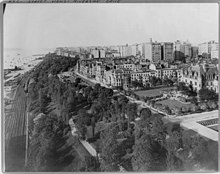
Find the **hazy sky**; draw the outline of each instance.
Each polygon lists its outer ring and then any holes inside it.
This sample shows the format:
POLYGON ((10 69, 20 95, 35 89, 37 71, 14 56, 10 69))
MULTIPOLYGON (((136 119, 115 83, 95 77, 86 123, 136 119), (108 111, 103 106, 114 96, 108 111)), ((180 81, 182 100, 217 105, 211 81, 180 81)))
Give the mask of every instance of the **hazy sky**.
POLYGON ((218 41, 218 4, 205 3, 197 4, 188 3, 164 4, 160 3, 152 4, 146 3, 127 4, 123 3, 121 4, 7 4, 4 15, 4 48, 10 48, 37 49, 64 46, 73 46, 114 45, 140 43, 148 41, 151 38, 158 41, 173 41, 178 40, 185 41, 188 39, 191 43, 196 44, 207 41, 212 40, 218 41))

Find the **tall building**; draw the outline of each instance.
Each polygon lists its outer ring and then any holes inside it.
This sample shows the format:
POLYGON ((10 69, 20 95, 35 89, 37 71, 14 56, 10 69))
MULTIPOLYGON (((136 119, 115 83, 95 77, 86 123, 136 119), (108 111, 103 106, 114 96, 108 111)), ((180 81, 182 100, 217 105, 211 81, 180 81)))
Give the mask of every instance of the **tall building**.
POLYGON ((191 50, 192 54, 192 58, 196 58, 198 55, 198 47, 194 46, 192 46, 191 50))
POLYGON ((212 58, 216 57, 216 54, 218 50, 218 46, 219 46, 217 42, 213 41, 208 41, 210 42, 207 42, 199 44, 199 53, 197 54, 202 55, 206 54, 208 57, 212 57, 211 54, 211 52, 213 52, 213 56, 215 56, 212 58))
POLYGON ((192 47, 190 43, 187 41, 188 42, 183 42, 184 50, 184 56, 187 57, 191 57, 192 56, 191 53, 191 47, 192 47))
POLYGON ((152 62, 157 62, 161 61, 161 43, 153 42, 152 45, 152 62))
POLYGON ((143 44, 143 54, 144 58, 150 60, 152 62, 157 62, 161 61, 161 43, 156 42, 152 42, 152 39, 150 39, 150 42, 146 43, 143 44))
POLYGON ((184 55, 184 47, 178 39, 175 43, 174 50, 174 54, 175 60, 177 60, 181 61, 183 59, 184 55))
POLYGON ((121 56, 121 57, 125 57, 128 56, 128 44, 124 45, 123 45, 119 47, 120 52, 121 56))
POLYGON ((91 52, 93 56, 93 58, 99 58, 99 51, 96 47, 96 49, 92 49, 91 52))
POLYGON ((143 56, 143 44, 138 44, 137 47, 137 54, 141 56, 143 56))
POLYGON ((162 60, 167 61, 173 61, 174 60, 173 51, 174 47, 173 49, 173 43, 167 42, 163 43, 162 44, 162 48, 161 46, 162 50, 161 48, 162 53, 161 51, 162 55, 161 53, 162 59, 162 60))
POLYGON ((217 43, 215 44, 213 44, 211 48, 211 56, 212 60, 214 58, 219 58, 219 44, 217 43))
POLYGON ((127 56, 132 56, 130 55, 136 56, 137 54, 137 45, 135 44, 133 45, 129 45, 128 48, 127 52, 127 56))
POLYGON ((149 60, 152 61, 152 42, 151 41, 147 43, 144 43, 143 46, 143 54, 144 58, 149 60))
POLYGON ((190 43, 188 41, 186 42, 181 43, 178 39, 175 43, 174 50, 174 54, 175 60, 179 60, 180 61, 184 59, 184 57, 190 57, 192 56, 191 47, 192 47, 190 43))
POLYGON ((99 49, 99 57, 102 58, 106 57, 106 55, 104 54, 106 54, 105 50, 101 49, 100 51, 99 49))

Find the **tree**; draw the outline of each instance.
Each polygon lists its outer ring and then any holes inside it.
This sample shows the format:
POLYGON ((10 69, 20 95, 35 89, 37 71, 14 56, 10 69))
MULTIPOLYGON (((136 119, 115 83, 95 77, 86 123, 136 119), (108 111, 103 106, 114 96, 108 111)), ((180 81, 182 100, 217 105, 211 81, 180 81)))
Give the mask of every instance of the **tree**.
POLYGON ((153 157, 151 153, 151 140, 149 135, 144 135, 140 138, 135 140, 135 146, 134 144, 133 149, 132 166, 134 171, 137 172, 142 172, 151 171, 151 164, 153 160, 153 157))
POLYGON ((107 96, 108 97, 112 97, 114 92, 113 91, 112 89, 106 88, 105 87, 105 92, 107 96))
POLYGON ((197 105, 198 102, 196 97, 193 97, 190 101, 191 103, 197 105))
POLYGON ((136 88, 137 86, 138 88, 138 84, 139 84, 137 79, 135 79, 135 80, 131 82, 132 86, 136 88))
POLYGON ((155 141, 153 137, 149 134, 144 133, 143 135, 138 138, 135 139, 135 146, 134 144, 133 149, 132 166, 134 171, 142 172, 151 171, 164 171, 165 169, 165 149, 156 141, 155 141))
POLYGON ((185 106, 184 105, 181 109, 182 112, 184 113, 188 112, 189 109, 185 106))
POLYGON ((82 138, 85 138, 85 136, 87 132, 87 130, 86 125, 90 125, 91 121, 89 115, 86 111, 87 110, 82 109, 80 110, 79 110, 77 119, 76 120, 75 125, 76 123, 76 128, 77 128, 82 138))
POLYGON ((177 87, 178 91, 187 91, 188 89, 185 84, 184 82, 179 82, 177 87))
POLYGON ((216 91, 210 90, 207 88, 203 88, 199 90, 199 94, 200 100, 204 101, 207 100, 218 100, 218 95, 214 92, 216 91))
POLYGON ((150 119, 150 118, 152 114, 151 110, 148 108, 143 108, 140 112, 140 116, 141 120, 150 119))
POLYGON ((89 86, 85 88, 84 91, 85 96, 88 97, 92 91, 93 90, 91 86, 89 86))
POLYGON ((156 81, 156 86, 162 85, 162 80, 159 78, 157 78, 156 81))
POLYGON ((123 104, 127 104, 129 100, 128 99, 126 96, 122 95, 121 94, 118 98, 118 101, 120 105, 123 104))
POLYGON ((169 115, 172 113, 170 108, 167 106, 165 106, 165 112, 169 115))
POLYGON ((149 83, 150 82, 152 86, 156 86, 157 78, 155 76, 151 76, 149 79, 149 83))
POLYGON ((112 125, 105 129, 105 131, 101 133, 101 151, 100 155, 101 159, 100 164, 101 162, 101 171, 118 171, 119 169, 117 163, 118 159, 117 158, 117 149, 118 145, 117 144, 116 137, 118 130, 118 128, 114 125, 112 125))
POLYGON ((176 116, 177 114, 177 116, 180 115, 182 113, 181 109, 178 107, 174 107, 173 110, 176 116))
POLYGON ((199 106, 201 110, 206 110, 207 108, 207 104, 204 102, 200 103, 199 102, 199 106))
POLYGON ((211 100, 210 99, 207 103, 208 107, 211 109, 216 109, 217 106, 215 101, 211 100))
POLYGON ((39 99, 38 99, 40 106, 39 110, 41 111, 39 112, 45 113, 47 108, 48 103, 50 102, 50 98, 48 96, 47 98, 47 93, 41 88, 40 87, 39 94, 39 99))
POLYGON ((170 171, 181 171, 182 165, 181 160, 178 158, 177 158, 176 154, 180 149, 182 146, 182 130, 179 124, 174 124, 173 126, 172 124, 172 129, 168 131, 168 133, 165 146, 166 146, 167 153, 166 154, 166 160, 167 170, 170 171))
POLYGON ((165 140, 165 131, 164 133, 165 128, 162 120, 162 116, 159 114, 154 114, 148 124, 146 133, 150 134, 154 140, 159 142, 159 143, 163 144, 165 140))
POLYGON ((150 106, 153 107, 154 107, 156 102, 154 100, 150 100, 150 106))
POLYGON ((197 170, 201 169, 203 166, 203 169, 207 170, 207 164, 208 158, 210 161, 209 156, 210 156, 208 150, 207 152, 207 147, 208 143, 205 139, 197 135, 198 136, 190 136, 187 134, 183 134, 183 138, 182 139, 183 141, 182 152, 177 154, 180 159, 182 160, 183 164, 183 170, 189 170, 187 171, 197 170))
POLYGON ((96 158, 92 156, 86 156, 85 159, 86 166, 85 171, 88 172, 93 172, 100 171, 100 165, 96 158))
POLYGON ((200 107, 195 104, 192 104, 190 109, 192 112, 196 112, 199 108, 200 107))
POLYGON ((58 119, 56 115, 50 114, 48 115, 40 115, 42 116, 37 119, 35 126, 34 124, 33 136, 30 140, 30 147, 29 152, 30 152, 28 160, 28 168, 32 171, 57 171, 61 165, 58 165, 64 161, 62 160, 57 152, 60 147, 61 142, 65 144, 65 139, 63 139, 64 133, 63 135, 63 131, 66 128, 65 123, 58 119))
POLYGON ((137 104, 135 103, 128 103, 126 106, 126 114, 128 118, 128 129, 130 126, 130 122, 133 121, 134 121, 134 120, 137 116, 137 104))
POLYGON ((94 89, 93 89, 95 93, 99 93, 100 89, 101 89, 101 85, 98 83, 94 85, 94 89))

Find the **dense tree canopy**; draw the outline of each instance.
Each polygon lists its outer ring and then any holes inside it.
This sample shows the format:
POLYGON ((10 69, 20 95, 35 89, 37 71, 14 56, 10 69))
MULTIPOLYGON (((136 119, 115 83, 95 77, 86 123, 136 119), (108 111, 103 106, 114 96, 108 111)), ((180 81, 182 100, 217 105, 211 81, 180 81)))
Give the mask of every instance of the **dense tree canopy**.
POLYGON ((201 88, 203 89, 199 90, 199 96, 202 101, 207 100, 218 100, 218 95, 212 90, 207 89, 209 88, 201 88))

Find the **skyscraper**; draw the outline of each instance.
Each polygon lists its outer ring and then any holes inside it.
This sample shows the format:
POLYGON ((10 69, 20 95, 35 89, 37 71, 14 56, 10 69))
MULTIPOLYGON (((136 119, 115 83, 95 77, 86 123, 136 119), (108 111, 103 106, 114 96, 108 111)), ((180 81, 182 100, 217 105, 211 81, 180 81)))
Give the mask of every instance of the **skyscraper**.
POLYGON ((192 58, 196 58, 198 55, 198 47, 194 46, 191 48, 192 56, 192 58))
POLYGON ((213 57, 211 55, 211 51, 213 56, 214 55, 218 52, 218 43, 214 41, 210 41, 208 42, 207 42, 199 44, 199 55, 207 55, 207 57, 211 58, 209 57, 213 57))
POLYGON ((174 50, 174 54, 175 60, 177 60, 181 61, 185 58, 183 57, 190 57, 192 56, 191 49, 191 45, 188 41, 186 42, 181 43, 178 39, 175 43, 174 50))
POLYGON ((162 45, 161 49, 163 50, 161 50, 162 52, 161 51, 162 55, 161 53, 162 59, 162 60, 167 61, 173 61, 174 59, 174 55, 173 57, 174 50, 173 43, 169 42, 166 42, 162 43, 162 45))
POLYGON ((143 46, 143 54, 144 58, 150 60, 152 62, 157 62, 161 61, 161 43, 156 42, 152 42, 152 39, 150 39, 150 42, 144 43, 143 46))

